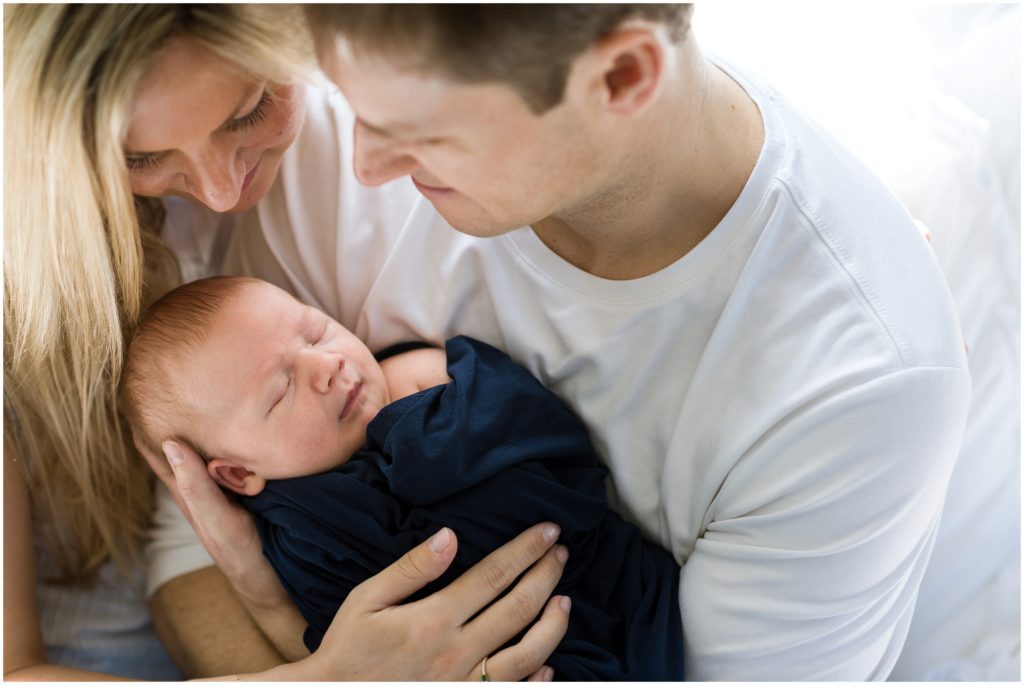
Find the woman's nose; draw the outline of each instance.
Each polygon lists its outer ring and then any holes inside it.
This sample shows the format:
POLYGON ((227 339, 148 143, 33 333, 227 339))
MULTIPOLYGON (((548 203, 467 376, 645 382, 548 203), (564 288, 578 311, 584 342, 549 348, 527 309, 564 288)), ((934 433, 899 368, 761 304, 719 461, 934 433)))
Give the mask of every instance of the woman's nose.
POLYGON ((194 198, 214 211, 225 212, 235 207, 238 203, 244 178, 244 164, 234 149, 214 148, 207 151, 193 162, 191 171, 186 177, 186 189, 194 198))
POLYGON ((354 132, 354 153, 353 162, 355 175, 362 184, 369 186, 375 186, 412 173, 418 166, 417 159, 403 152, 399 144, 367 129, 357 122, 354 132))

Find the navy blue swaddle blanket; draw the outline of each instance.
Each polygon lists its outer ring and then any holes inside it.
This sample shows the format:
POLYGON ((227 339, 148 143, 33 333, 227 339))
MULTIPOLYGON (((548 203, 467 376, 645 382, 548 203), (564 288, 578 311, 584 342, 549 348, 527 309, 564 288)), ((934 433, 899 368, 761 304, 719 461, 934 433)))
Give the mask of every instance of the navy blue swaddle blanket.
POLYGON ((368 426, 366 446, 348 462, 325 474, 268 482, 263 493, 241 501, 254 515, 265 553, 309 625, 303 638, 310 651, 317 648, 347 593, 445 525, 457 532, 458 555, 446 574, 410 598, 410 602, 439 590, 494 550, 536 522, 556 521, 571 555, 555 593, 569 595, 573 602, 567 634, 548 662, 559 680, 683 680, 682 627, 678 607, 679 567, 665 550, 644 540, 637 529, 608 509, 604 481, 607 470, 598 462, 584 425, 555 395, 503 353, 479 341, 457 336, 445 344, 450 382, 389 403, 368 426))

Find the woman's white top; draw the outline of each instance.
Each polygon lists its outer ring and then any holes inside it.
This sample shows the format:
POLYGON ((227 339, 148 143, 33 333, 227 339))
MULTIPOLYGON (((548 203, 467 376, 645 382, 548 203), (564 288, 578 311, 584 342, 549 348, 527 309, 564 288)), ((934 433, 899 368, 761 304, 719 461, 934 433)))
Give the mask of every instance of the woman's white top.
POLYGON ((113 562, 106 563, 101 569, 95 582, 88 584, 59 584, 46 580, 57 576, 58 566, 43 543, 39 530, 42 523, 34 519, 33 524, 36 564, 36 587, 40 625, 48 661, 53 664, 138 679, 180 680, 182 675, 173 663, 153 629, 148 611, 144 589, 144 573, 142 567, 135 567, 127 578, 119 572, 113 562))

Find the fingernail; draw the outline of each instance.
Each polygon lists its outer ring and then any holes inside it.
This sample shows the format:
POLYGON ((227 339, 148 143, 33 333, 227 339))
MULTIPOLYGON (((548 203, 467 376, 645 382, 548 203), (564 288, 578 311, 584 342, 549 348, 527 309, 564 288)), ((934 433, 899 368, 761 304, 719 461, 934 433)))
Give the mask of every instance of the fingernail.
POLYGON ((560 530, 558 526, 554 524, 548 524, 544 530, 544 537, 547 542, 552 542, 556 540, 560 534, 560 530))
POLYGON ((567 613, 571 610, 571 599, 567 596, 561 596, 559 600, 559 605, 562 610, 567 613))
POLYGON ((540 676, 542 681, 553 681, 554 673, 553 669, 550 667, 544 667, 540 676))
POLYGON ((568 548, 563 545, 558 545, 555 549, 555 554, 559 561, 564 564, 567 561, 569 554, 568 548))
POLYGON ((174 466, 179 465, 183 462, 183 454, 175 443, 169 441, 162 443, 162 446, 164 453, 169 463, 174 466))
POLYGON ((449 528, 443 528, 430 538, 429 547, 436 553, 441 553, 449 546, 451 538, 449 528))

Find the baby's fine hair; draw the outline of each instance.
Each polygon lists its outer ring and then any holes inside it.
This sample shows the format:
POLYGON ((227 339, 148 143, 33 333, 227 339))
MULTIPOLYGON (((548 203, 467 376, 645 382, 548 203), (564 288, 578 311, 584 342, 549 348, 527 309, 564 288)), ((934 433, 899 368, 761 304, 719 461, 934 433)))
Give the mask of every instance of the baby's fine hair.
POLYGON ((184 390, 179 383, 181 365, 188 363, 186 353, 204 340, 210 326, 229 298, 244 286, 261 282, 256 279, 244 277, 216 276, 187 283, 168 292, 150 306, 143 315, 128 346, 119 391, 122 412, 128 420, 137 438, 153 453, 160 454, 164 440, 181 441, 206 457, 210 456, 189 432, 188 426, 195 423, 182 396, 184 390))

